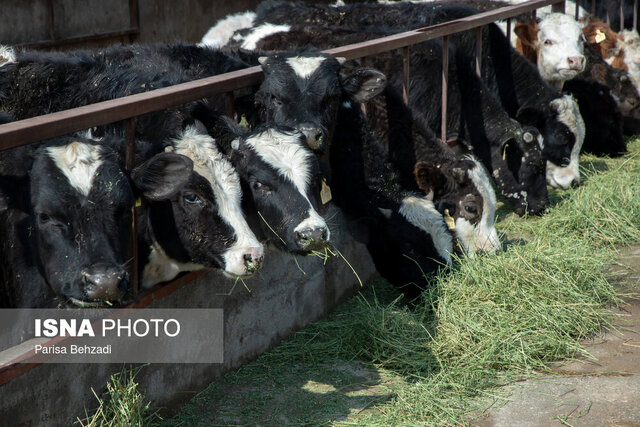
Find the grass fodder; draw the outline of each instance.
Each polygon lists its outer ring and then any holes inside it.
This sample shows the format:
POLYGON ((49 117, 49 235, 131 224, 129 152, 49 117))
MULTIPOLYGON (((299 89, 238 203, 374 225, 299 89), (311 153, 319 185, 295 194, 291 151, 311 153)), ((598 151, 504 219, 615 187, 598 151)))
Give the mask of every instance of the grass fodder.
POLYGON ((162 420, 157 411, 151 411, 149 403, 138 389, 138 385, 135 381, 135 377, 142 366, 131 369, 123 368, 120 372, 113 374, 107 384, 107 391, 100 397, 92 388, 91 390, 99 405, 90 416, 85 410, 85 419, 77 419, 77 424, 87 427, 102 426, 135 426, 152 425, 162 420))

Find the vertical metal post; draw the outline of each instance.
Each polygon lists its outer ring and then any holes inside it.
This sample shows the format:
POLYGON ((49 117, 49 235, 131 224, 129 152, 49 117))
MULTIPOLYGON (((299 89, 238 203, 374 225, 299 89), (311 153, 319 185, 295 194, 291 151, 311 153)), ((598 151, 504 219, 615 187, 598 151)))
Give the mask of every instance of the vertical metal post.
POLYGON ((533 10, 532 13, 532 21, 534 24, 537 20, 537 10, 533 10))
POLYGON ((575 17, 576 21, 579 21, 580 17, 580 1, 578 0, 576 0, 575 5, 575 17))
POLYGON ((594 17, 596 13, 596 2, 597 1, 593 0, 591 2, 591 13, 594 17))
POLYGON ((624 11, 623 6, 624 4, 624 0, 620 0, 619 14, 620 20, 619 32, 622 32, 624 29, 624 11))
MULTIPOLYGON (((367 67, 368 61, 367 57, 365 56, 359 59, 362 67, 367 67)), ((365 117, 366 117, 367 113, 367 110, 366 103, 361 103, 360 106, 362 112, 365 117)))
POLYGON ((410 78, 410 45, 402 48, 403 54, 403 85, 402 89, 404 102, 408 105, 409 103, 410 78))
POLYGON ((49 36, 51 40, 56 40, 55 30, 54 11, 53 4, 53 0, 47 0, 47 15, 49 31, 49 36))
MULTIPOLYGON (((129 0, 130 27, 132 29, 139 30, 139 13, 138 0, 129 0)), ((130 42, 133 42, 136 35, 132 34, 129 36, 130 42)))
POLYGON ((638 4, 638 0, 634 0, 633 19, 633 29, 637 31, 638 4))
MULTIPOLYGON (((138 267, 138 251, 136 213, 136 208, 135 204, 132 208, 132 217, 130 243, 131 262, 130 267, 130 274, 133 294, 133 298, 137 298, 139 286, 138 267)), ((130 171, 135 167, 135 118, 130 118, 125 120, 125 133, 127 150, 126 153, 126 169, 130 171)))
POLYGON ((235 113, 234 104, 235 104, 235 100, 233 91, 230 91, 225 93, 225 99, 226 115, 231 118, 233 118, 235 113))
POLYGON ((507 37, 509 44, 510 46, 511 44, 511 36, 512 20, 513 19, 509 18, 507 20, 507 37))
POLYGON ((565 1, 560 1, 562 2, 552 4, 551 8, 552 10, 552 12, 561 13, 565 13, 566 8, 565 7, 565 1))
POLYGON ((482 45, 483 26, 476 28, 476 45, 475 60, 476 72, 479 77, 481 77, 482 45))
POLYGON ((447 141, 447 110, 448 66, 449 57, 448 53, 449 47, 449 36, 443 36, 442 43, 443 60, 442 63, 442 92, 441 133, 441 140, 444 145, 447 141))

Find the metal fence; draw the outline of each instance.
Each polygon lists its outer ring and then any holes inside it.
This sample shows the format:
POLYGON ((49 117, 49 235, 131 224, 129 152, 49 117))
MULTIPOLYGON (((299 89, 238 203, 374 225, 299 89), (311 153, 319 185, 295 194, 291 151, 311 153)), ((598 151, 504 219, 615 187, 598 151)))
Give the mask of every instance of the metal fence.
MULTIPOLYGON (((225 94, 227 114, 233 114, 234 91, 261 83, 263 75, 259 66, 246 69, 232 72, 134 95, 10 123, 0 126, 0 151, 110 123, 124 121, 127 146, 126 167, 130 170, 134 167, 135 137, 135 117, 204 98, 225 94)), ((511 27, 511 18, 524 13, 534 13, 538 8, 551 5, 553 11, 565 12, 565 0, 533 0, 522 4, 500 8, 449 22, 405 32, 377 39, 326 50, 327 53, 351 59, 359 59, 365 64, 367 56, 401 49, 403 57, 403 96, 407 102, 410 77, 410 50, 412 45, 437 38, 443 38, 442 99, 442 140, 446 142, 447 85, 449 36, 459 32, 476 29, 477 43, 475 58, 476 72, 480 71, 482 48, 482 26, 498 20, 507 20, 509 35, 511 27)), ((190 273, 162 286, 155 287, 138 295, 138 261, 137 257, 135 219, 134 215, 132 225, 131 249, 133 262, 130 266, 134 299, 130 307, 144 307, 183 286, 204 274, 207 270, 190 273)), ((0 386, 36 364, 28 364, 28 354, 15 360, 12 364, 0 368, 0 386)))

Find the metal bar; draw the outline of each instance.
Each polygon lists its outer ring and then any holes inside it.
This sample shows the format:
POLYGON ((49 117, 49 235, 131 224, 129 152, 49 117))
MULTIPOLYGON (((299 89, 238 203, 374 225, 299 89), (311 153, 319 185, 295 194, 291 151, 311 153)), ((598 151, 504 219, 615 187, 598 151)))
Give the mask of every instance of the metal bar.
POLYGON ((580 17, 580 0, 575 0, 575 17, 576 21, 579 21, 580 17))
POLYGON ((448 87, 448 68, 449 56, 448 52, 449 42, 448 36, 444 36, 442 39, 442 52, 443 56, 442 67, 442 100, 441 123, 441 140, 444 145, 447 141, 447 100, 448 95, 447 91, 448 87))
POLYGON ((127 37, 139 34, 139 29, 129 29, 118 31, 93 34, 62 39, 48 40, 15 45, 21 47, 38 49, 70 45, 83 43, 89 41, 103 40, 122 37, 127 37))
POLYGON ((537 10, 533 10, 532 13, 532 21, 534 24, 537 20, 537 10))
POLYGON ((510 46, 511 44, 511 35, 512 23, 512 19, 510 18, 508 19, 507 20, 507 37, 509 44, 510 46))
POLYGON ((624 0, 620 0, 619 13, 620 23, 619 28, 619 32, 622 32, 624 29, 624 11, 623 6, 624 8, 624 0))
MULTIPOLYGON (((129 0, 130 27, 132 29, 139 30, 139 15, 138 0, 129 0)), ((132 43, 134 39, 138 32, 129 35, 129 41, 132 43)))
POLYGON ((364 56, 373 55, 397 49, 455 33, 468 30, 491 23, 495 21, 512 17, 529 12, 537 8, 557 3, 564 0, 534 0, 523 4, 509 6, 477 14, 452 21, 373 40, 325 50, 325 52, 336 56, 342 56, 348 59, 354 59, 364 56))
POLYGON ((49 36, 51 40, 56 40, 55 30, 54 9, 53 4, 53 0, 47 0, 47 16, 49 32, 49 36))
POLYGON ((481 77, 482 43, 483 27, 478 27, 476 30, 476 45, 475 60, 476 72, 479 77, 481 77))
POLYGON ((114 122, 208 97, 221 93, 257 84, 262 80, 263 76, 260 67, 250 68, 151 91, 50 114, 13 122, 0 126, 0 150, 11 148, 29 143, 67 134, 77 131, 114 122))
POLYGON ((591 13, 594 17, 595 16, 596 10, 596 2, 597 1, 593 0, 591 2, 591 13))
MULTIPOLYGON (((360 57, 361 66, 363 67, 367 67, 368 62, 368 58, 365 56, 361 58, 360 57)), ((360 106, 362 112, 365 117, 367 117, 367 108, 366 103, 361 103, 360 106)))
POLYGON ((233 118, 235 113, 234 104, 235 104, 235 100, 233 91, 229 91, 225 93, 225 99, 226 115, 229 117, 233 118))
POLYGON ((403 83, 402 90, 404 103, 407 105, 409 104, 410 78, 410 64, 411 60, 410 47, 408 46, 402 49, 403 61, 403 83))
POLYGON ((633 17, 633 29, 637 31, 637 27, 638 9, 638 0, 634 0, 633 17))
MULTIPOLYGON (((136 202, 131 210, 131 222, 130 249, 130 257, 131 261, 130 268, 130 273, 133 297, 136 298, 138 294, 139 287, 138 264, 137 226, 136 215, 136 202)), ((131 172, 135 166, 135 118, 130 118, 125 121, 125 129, 126 145, 127 149, 126 154, 126 169, 131 172)))
MULTIPOLYGON (((565 1, 563 1, 552 5, 551 10, 552 8, 552 12, 561 13, 565 13, 566 8, 565 7, 565 1)), ((578 1, 580 0, 576 0, 578 1)))

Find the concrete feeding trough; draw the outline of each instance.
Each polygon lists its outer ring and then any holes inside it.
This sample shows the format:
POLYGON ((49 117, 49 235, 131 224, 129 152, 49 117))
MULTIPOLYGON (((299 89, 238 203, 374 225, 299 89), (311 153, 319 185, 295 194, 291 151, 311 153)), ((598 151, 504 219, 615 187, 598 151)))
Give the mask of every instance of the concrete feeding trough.
MULTIPOLYGON (((362 288, 358 279, 365 283, 375 275, 375 268, 364 245, 353 240, 347 231, 346 223, 338 208, 330 207, 327 217, 331 218, 332 242, 342 253, 349 264, 339 257, 330 257, 323 266, 324 260, 315 256, 299 257, 270 248, 266 252, 266 262, 261 274, 245 281, 248 290, 239 282, 230 294, 234 281, 215 271, 193 273, 167 285, 159 285, 142 294, 134 307, 163 308, 224 308, 224 362, 220 364, 150 364, 140 371, 136 378, 140 385, 140 391, 158 407, 172 407, 193 396, 193 391, 204 389, 212 380, 252 360, 287 337, 291 333, 326 315, 338 304, 362 288)), ((97 405, 91 389, 102 391, 110 376, 123 368, 122 364, 39 364, 29 363, 33 354, 19 346, 12 349, 13 361, 0 367, 0 420, 11 420, 16 425, 68 424, 97 405)))

